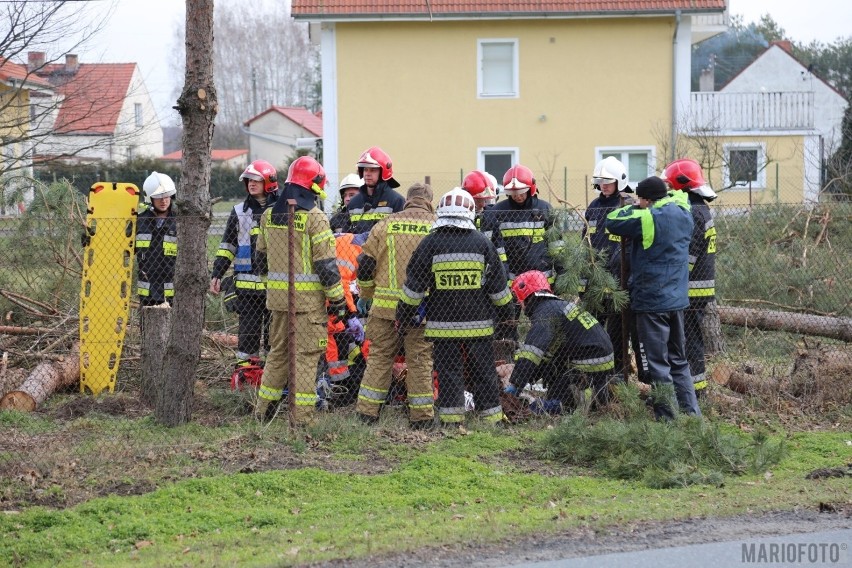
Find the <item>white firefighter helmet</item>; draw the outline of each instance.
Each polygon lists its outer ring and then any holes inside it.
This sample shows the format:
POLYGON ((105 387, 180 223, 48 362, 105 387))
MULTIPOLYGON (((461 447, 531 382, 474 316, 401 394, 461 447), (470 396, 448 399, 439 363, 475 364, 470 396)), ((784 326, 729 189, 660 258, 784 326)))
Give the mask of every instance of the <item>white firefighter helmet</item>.
POLYGON ((437 219, 433 226, 435 228, 443 226, 453 226, 465 229, 477 229, 474 223, 475 215, 475 205, 473 197, 466 190, 456 187, 443 195, 439 200, 436 211, 437 219))
POLYGON ((360 188, 363 184, 363 179, 356 174, 352 173, 347 175, 341 180, 339 188, 342 190, 348 188, 360 188))
POLYGON ((622 162, 613 156, 609 156, 598 162, 593 173, 593 183, 596 187, 602 184, 617 182, 617 191, 621 192, 629 189, 627 186, 628 178, 626 169, 622 162))
POLYGON ((154 171, 148 176, 144 182, 143 188, 145 193, 149 199, 162 198, 174 196, 176 192, 175 184, 171 178, 167 175, 154 171))

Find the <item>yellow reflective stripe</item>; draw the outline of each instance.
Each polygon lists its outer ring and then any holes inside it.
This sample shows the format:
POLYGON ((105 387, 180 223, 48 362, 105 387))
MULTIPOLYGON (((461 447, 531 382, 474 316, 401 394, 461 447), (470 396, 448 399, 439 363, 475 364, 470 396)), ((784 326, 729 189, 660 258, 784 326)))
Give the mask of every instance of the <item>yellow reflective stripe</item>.
POLYGON ((494 331, 492 326, 481 328, 453 329, 440 329, 430 328, 428 322, 424 334, 425 337, 436 338, 463 338, 486 337, 493 335, 494 331))
POLYGON ((476 261, 441 261, 437 262, 434 262, 432 266, 432 271, 434 272, 454 270, 483 270, 485 266, 484 262, 476 261))
POLYGON ((388 235, 387 239, 388 261, 388 283, 395 288, 399 286, 399 282, 397 281, 396 260, 395 238, 391 235, 388 235))
POLYGON ((217 250, 216 256, 219 257, 225 258, 230 261, 232 261, 235 257, 234 253, 229 250, 221 248, 217 250))
POLYGON ((525 350, 519 350, 514 357, 516 361, 522 359, 526 359, 530 361, 536 365, 540 365, 542 358, 536 354, 531 351, 525 350))
POLYGON ((262 384, 258 391, 258 397, 261 398, 272 401, 280 400, 283 396, 283 389, 276 389, 262 384))
POLYGON ((325 289, 325 293, 327 298, 331 300, 332 299, 336 299, 340 298, 344 295, 342 286, 338 280, 338 283, 329 288, 325 289))
POLYGON ((614 361, 610 360, 610 361, 604 363, 596 364, 592 364, 572 363, 573 366, 578 370, 589 372, 599 372, 614 369, 614 361))
MULTIPOLYGON (((295 289, 298 291, 323 291, 324 289, 321 283, 317 282, 295 282, 295 289)), ((267 282, 267 288, 273 290, 289 290, 289 283, 286 281, 271 280, 267 282)))
POLYGON ((235 283, 235 287, 239 289, 250 290, 266 290, 266 282, 254 282, 241 280, 237 280, 235 283))
POLYGON ((295 392, 295 406, 315 406, 319 399, 318 395, 314 392, 310 393, 303 393, 295 392))
POLYGON ((688 290, 688 297, 707 297, 715 295, 715 288, 693 289, 692 288, 688 290))
POLYGON ((502 306, 507 304, 511 302, 513 297, 511 293, 507 287, 504 291, 494 295, 491 295, 491 299, 495 306, 502 306))
POLYGON ((387 397, 388 391, 387 389, 381 389, 375 388, 362 384, 359 390, 358 398, 365 401, 380 404, 384 402, 387 397))
POLYGON ((250 229, 249 234, 255 236, 259 234, 260 232, 260 230, 258 226, 254 226, 250 229))
POLYGON ((173 242, 169 242, 163 241, 163 252, 165 256, 176 256, 178 248, 177 243, 173 242))
POLYGON ((374 296, 373 302, 374 306, 384 308, 395 308, 399 302, 398 298, 393 300, 378 298, 374 296))

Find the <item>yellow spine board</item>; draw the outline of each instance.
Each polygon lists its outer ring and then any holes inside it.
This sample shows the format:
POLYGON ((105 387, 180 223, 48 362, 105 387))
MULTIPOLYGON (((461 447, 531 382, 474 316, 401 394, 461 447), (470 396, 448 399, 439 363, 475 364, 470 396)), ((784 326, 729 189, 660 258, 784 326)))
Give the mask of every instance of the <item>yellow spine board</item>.
POLYGON ((80 389, 96 395, 105 389, 114 392, 123 343, 129 319, 137 212, 139 190, 134 184, 98 182, 91 187, 88 198, 88 208, 80 300, 80 389))

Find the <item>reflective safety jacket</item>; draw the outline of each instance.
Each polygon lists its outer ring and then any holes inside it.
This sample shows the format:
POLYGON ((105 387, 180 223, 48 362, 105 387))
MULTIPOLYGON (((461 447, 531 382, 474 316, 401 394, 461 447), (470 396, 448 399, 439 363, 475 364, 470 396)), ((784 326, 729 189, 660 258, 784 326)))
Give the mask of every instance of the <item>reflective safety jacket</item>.
POLYGON ((534 383, 539 379, 540 367, 545 364, 559 372, 572 368, 585 373, 611 373, 614 368, 613 346, 605 330, 593 316, 576 304, 548 294, 529 297, 527 313, 530 319, 530 330, 514 355, 515 365, 510 381, 521 391, 528 383, 534 383))
POLYGON ((485 212, 483 224, 483 232, 491 231, 492 239, 502 260, 505 264, 509 283, 522 273, 533 269, 545 273, 552 284, 555 280, 554 264, 551 257, 559 253, 561 242, 552 243, 550 249, 545 235, 553 222, 550 203, 535 196, 527 198, 523 204, 518 204, 509 198, 499 202, 485 212))
POLYGON ((238 294, 251 293, 263 293, 265 289, 265 284, 260 275, 260 270, 253 262, 253 254, 259 229, 260 216, 265 209, 273 205, 276 198, 275 194, 268 194, 266 204, 262 205, 253 197, 249 195, 243 203, 235 205, 228 218, 221 242, 217 251, 212 272, 212 278, 222 279, 232 262, 235 279, 235 286, 238 294))
POLYGON ((710 208, 701 196, 692 192, 685 192, 689 199, 694 225, 689 251, 689 299, 691 305, 704 305, 715 298, 715 275, 716 231, 713 217, 710 208))
POLYGON ((137 293, 148 304, 159 304, 174 297, 174 280, 175 264, 178 248, 176 218, 170 209, 166 218, 157 218, 150 208, 138 214, 135 246, 138 268, 137 293))
POLYGON ((607 215, 606 228, 610 233, 631 238, 631 276, 628 284, 633 312, 666 312, 686 309, 689 304, 687 292, 688 288, 688 257, 693 225, 689 202, 684 191, 674 191, 645 209, 633 205, 622 207, 607 215))
POLYGON ((368 195, 366 185, 360 188, 360 193, 352 197, 347 207, 349 214, 349 224, 344 232, 360 234, 370 231, 376 223, 393 213, 403 210, 406 200, 385 181, 380 181, 377 185, 372 196, 368 195))
POLYGON ((505 271, 493 244, 479 231, 444 225, 434 230, 421 241, 409 262, 403 292, 397 307, 397 319, 404 324, 412 321, 421 303, 426 300, 426 317, 425 338, 432 340, 450 340, 492 337, 494 330, 493 315, 496 307, 498 323, 506 322, 515 316, 511 293, 507 285, 505 271))
POLYGON ((397 303, 401 297, 409 261, 418 245, 429 233, 436 217, 426 206, 413 201, 402 211, 394 213, 374 226, 363 248, 363 253, 359 259, 358 280, 361 297, 367 299, 373 299, 370 316, 391 321, 395 319, 397 303))
MULTIPOLYGON (((295 213, 295 263, 292 269, 294 275, 296 292, 295 312, 325 311, 326 301, 338 301, 344 296, 336 261, 335 238, 330 229, 328 217, 314 205, 309 211, 297 206, 295 213)), ((265 210, 261 218, 260 230, 256 243, 257 253, 265 256, 268 268, 266 308, 276 311, 286 311, 289 306, 288 292, 289 286, 288 280, 291 269, 288 260, 288 215, 286 199, 279 199, 273 207, 265 210)))
POLYGON ((358 262, 358 258, 362 251, 362 247, 353 242, 355 235, 350 233, 343 233, 335 237, 336 262, 341 278, 341 283, 346 300, 348 309, 353 314, 356 310, 355 300, 353 296, 353 290, 354 284, 357 280, 358 262))

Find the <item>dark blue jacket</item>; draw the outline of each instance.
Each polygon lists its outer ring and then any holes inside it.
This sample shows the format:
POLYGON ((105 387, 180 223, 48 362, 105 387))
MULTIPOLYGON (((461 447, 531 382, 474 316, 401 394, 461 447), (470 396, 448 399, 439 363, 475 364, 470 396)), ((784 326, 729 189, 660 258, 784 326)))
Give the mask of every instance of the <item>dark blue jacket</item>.
POLYGON ((359 234, 369 232, 376 223, 393 213, 403 210, 405 203, 405 198, 394 190, 392 186, 386 181, 379 181, 372 196, 368 195, 366 185, 360 188, 360 193, 352 197, 347 207, 350 222, 343 232, 359 234))
POLYGON ((629 282, 631 308, 636 312, 667 312, 688 308, 689 247, 694 225, 687 196, 684 192, 674 191, 645 210, 633 205, 617 209, 608 215, 605 227, 610 233, 631 238, 631 276, 629 282))

